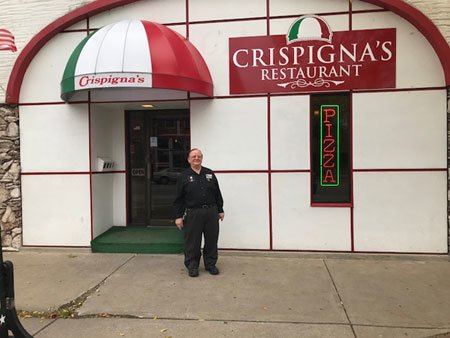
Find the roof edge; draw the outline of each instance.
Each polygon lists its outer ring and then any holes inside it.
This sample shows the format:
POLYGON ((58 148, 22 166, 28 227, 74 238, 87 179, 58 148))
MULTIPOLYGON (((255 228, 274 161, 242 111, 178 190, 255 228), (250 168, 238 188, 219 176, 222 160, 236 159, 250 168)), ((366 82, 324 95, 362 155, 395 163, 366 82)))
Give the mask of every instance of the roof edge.
MULTIPOLYGON (((108 10, 136 2, 137 0, 97 0, 72 11, 51 23, 31 39, 19 55, 14 65, 11 73, 9 79, 6 92, 5 102, 11 104, 19 104, 20 91, 27 68, 33 59, 44 45, 52 38, 60 32, 81 20, 108 10)), ((405 19, 415 26, 423 35, 427 39, 434 49, 441 63, 444 73, 446 86, 450 86, 450 47, 449 45, 439 30, 430 19, 416 8, 401 0, 361 0, 389 10, 405 19)))

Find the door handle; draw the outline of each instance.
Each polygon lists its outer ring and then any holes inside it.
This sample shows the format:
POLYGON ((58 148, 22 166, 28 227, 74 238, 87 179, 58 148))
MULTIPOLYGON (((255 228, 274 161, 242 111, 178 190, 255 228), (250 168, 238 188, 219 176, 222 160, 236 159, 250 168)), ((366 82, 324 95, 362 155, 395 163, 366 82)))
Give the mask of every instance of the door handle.
POLYGON ((146 169, 147 175, 147 179, 150 180, 151 180, 152 174, 152 167, 149 159, 146 164, 147 168, 146 169))

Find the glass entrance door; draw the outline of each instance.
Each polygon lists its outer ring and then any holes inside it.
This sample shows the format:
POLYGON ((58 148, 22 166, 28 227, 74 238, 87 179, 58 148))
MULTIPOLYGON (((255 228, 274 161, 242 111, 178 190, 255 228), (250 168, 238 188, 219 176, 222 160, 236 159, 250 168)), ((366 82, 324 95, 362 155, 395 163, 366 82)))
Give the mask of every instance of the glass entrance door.
POLYGON ((129 192, 129 223, 156 226, 164 226, 173 225, 173 201, 175 197, 176 182, 178 174, 188 166, 186 156, 189 150, 190 141, 189 110, 162 110, 158 111, 127 111, 129 170, 128 174, 129 182, 128 186, 129 192))

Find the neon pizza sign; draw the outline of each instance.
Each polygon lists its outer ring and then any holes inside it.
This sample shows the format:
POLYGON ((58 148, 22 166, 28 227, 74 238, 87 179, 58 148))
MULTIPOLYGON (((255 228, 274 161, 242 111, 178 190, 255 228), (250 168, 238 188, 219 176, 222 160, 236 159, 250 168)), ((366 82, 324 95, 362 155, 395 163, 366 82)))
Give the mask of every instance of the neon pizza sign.
POLYGON ((339 186, 340 182, 340 115, 340 109, 339 105, 322 105, 320 108, 320 186, 339 186))

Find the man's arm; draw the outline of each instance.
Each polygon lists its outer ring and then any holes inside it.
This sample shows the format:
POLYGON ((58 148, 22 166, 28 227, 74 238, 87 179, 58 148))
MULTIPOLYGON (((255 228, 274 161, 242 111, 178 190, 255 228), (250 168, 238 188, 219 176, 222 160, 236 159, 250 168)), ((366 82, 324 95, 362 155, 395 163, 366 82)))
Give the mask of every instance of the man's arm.
POLYGON ((219 219, 222 221, 224 218, 223 202, 223 198, 221 193, 218 181, 215 175, 216 174, 213 174, 215 187, 215 199, 218 209, 219 215, 219 219))

